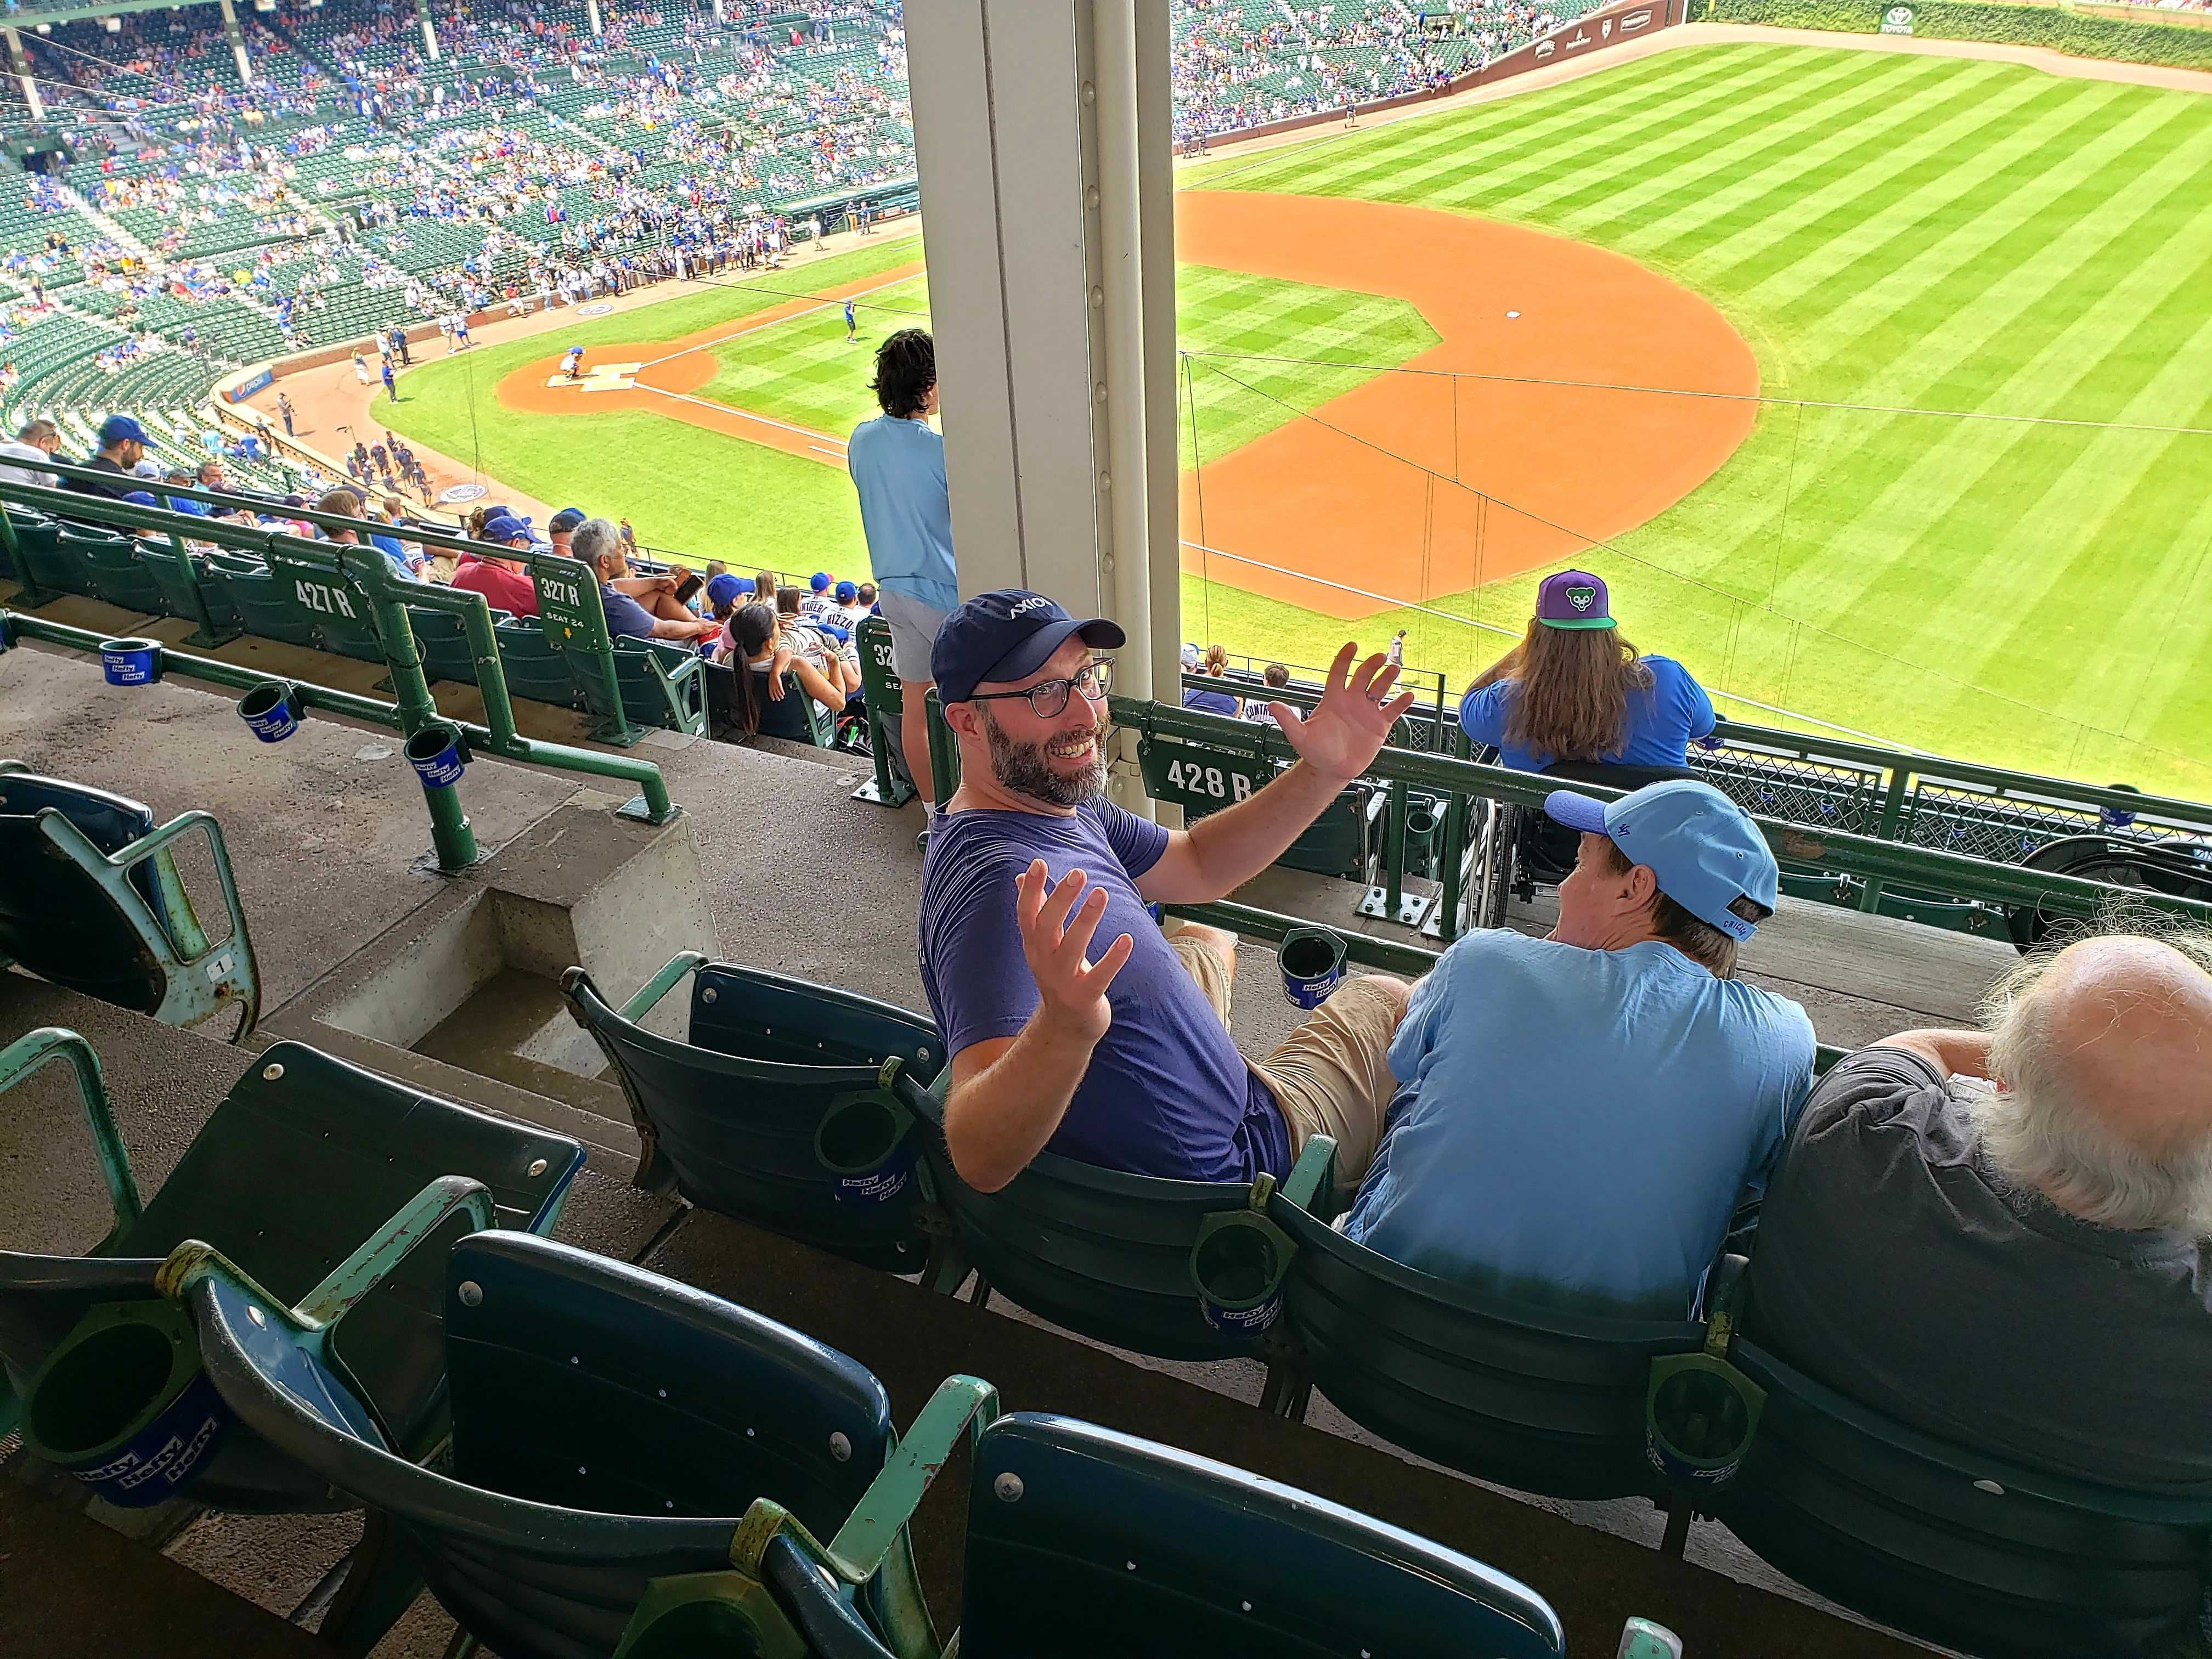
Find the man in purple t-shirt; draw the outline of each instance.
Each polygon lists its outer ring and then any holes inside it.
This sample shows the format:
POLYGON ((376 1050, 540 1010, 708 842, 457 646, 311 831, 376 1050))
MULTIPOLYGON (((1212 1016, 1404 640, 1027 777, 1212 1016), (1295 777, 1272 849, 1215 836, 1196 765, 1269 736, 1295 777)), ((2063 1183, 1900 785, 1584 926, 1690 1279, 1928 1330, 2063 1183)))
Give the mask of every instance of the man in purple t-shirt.
POLYGON ((961 787, 934 814, 924 872, 919 944, 924 986, 951 1059, 944 1129, 955 1167, 978 1190, 1000 1189, 1043 1150, 1130 1173, 1211 1182, 1284 1174, 1310 1133, 1336 1139, 1340 1182, 1355 1184, 1371 1159, 1393 1085, 1386 1052, 1407 1003, 1405 986, 1381 977, 1351 977, 1263 1064, 1246 1062, 1227 1030, 1235 935, 1188 926, 1170 939, 1152 923, 1146 904, 1218 900, 1271 863, 1373 758, 1411 696, 1391 696, 1397 670, 1344 646, 1319 706, 1304 720, 1285 704, 1271 709, 1301 761, 1243 802, 1173 833, 1105 801, 1106 686, 1110 663, 1092 654, 1125 642, 1113 622, 1075 620, 1044 595, 1006 589, 975 597, 951 613, 935 637, 931 666, 963 763, 961 787), (1088 955, 1094 936, 1110 941, 1094 963, 1088 955))

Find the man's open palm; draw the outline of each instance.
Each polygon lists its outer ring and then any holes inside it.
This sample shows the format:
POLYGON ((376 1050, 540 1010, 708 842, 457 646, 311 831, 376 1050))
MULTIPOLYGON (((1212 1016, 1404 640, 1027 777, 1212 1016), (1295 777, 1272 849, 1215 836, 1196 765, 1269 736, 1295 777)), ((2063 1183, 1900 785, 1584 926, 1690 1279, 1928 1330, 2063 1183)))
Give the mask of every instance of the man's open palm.
POLYGON ((1110 1026, 1112 1017, 1106 990, 1133 950, 1133 940, 1127 933, 1117 936, 1096 963, 1087 962, 1087 949, 1109 903, 1106 889, 1094 885, 1085 896, 1086 874, 1079 869, 1066 872, 1056 884, 1049 884, 1047 866, 1037 859, 1018 878, 1017 915, 1024 956, 1035 978, 1042 1001, 1065 1026, 1095 1044, 1110 1026))
POLYGON ((1353 666, 1357 643, 1346 642, 1334 659, 1320 703, 1303 718, 1287 703, 1273 702, 1268 709, 1289 744, 1309 763, 1325 775, 1346 783, 1364 772, 1372 763, 1395 722, 1413 706, 1413 694, 1390 695, 1401 671, 1378 653, 1353 666))

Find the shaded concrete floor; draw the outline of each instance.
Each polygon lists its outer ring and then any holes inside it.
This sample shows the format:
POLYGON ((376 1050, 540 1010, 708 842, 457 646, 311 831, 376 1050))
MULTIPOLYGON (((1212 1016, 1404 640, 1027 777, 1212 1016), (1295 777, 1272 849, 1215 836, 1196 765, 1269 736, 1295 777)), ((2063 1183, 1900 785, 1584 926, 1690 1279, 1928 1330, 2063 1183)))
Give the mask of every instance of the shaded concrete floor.
MULTIPOLYGON (((0 752, 144 799, 161 819, 194 805, 213 810, 228 831, 272 1009, 440 892, 441 878, 416 870, 428 838, 418 789, 389 734, 316 719, 280 746, 253 743, 225 696, 177 682, 128 692, 107 687, 88 659, 27 650, 0 657, 0 752)), ((921 809, 891 811, 848 800, 863 772, 849 757, 787 754, 662 736, 639 750, 661 763, 696 845, 714 936, 697 945, 734 960, 844 986, 910 1007, 922 1007, 915 950, 921 809)), ((1825 1040, 1855 1043, 1906 1024, 1955 1021, 2010 954, 1990 945, 1806 906, 1792 906, 1762 931, 1751 971, 1807 1003, 1825 1040)), ((0 1041, 56 1018, 74 1021, 101 1049, 143 1187, 155 1187, 243 1062, 239 1052, 7 975, 0 977, 0 1041)), ((86 1248, 105 1231, 105 1202, 73 1102, 52 1073, 0 1100, 0 1207, 10 1235, 44 1248, 86 1248)), ((169 1547, 172 1553, 273 1610, 288 1610, 350 1542, 352 1522, 202 1519, 169 1547)), ((645 1248, 672 1212, 627 1186, 628 1169, 592 1167, 580 1177, 558 1236, 625 1259, 645 1248)), ((487 846, 508 842, 589 781, 486 760, 470 768, 463 799, 487 846)), ((1236 1036, 1249 1053, 1263 1054, 1290 1031, 1297 1013, 1279 993, 1272 951, 1240 948, 1236 1036)), ((1350 927, 1356 888, 1272 871, 1243 896, 1350 927)), ((1693 1530, 1690 1558, 1730 1577, 1800 1595, 1712 1522, 1693 1530)), ((1540 1507, 1647 1545, 1656 1542, 1661 1521, 1644 1504, 1571 1504, 1529 1499, 1540 1507)), ((1262 1376, 1255 1364, 1177 1365, 1137 1360, 1232 1397, 1256 1401, 1262 1376)), ((380 1652, 435 1655, 449 1626, 434 1608, 421 1608, 380 1652)), ((1318 1399, 1308 1420, 1319 1430, 1376 1443, 1318 1399)), ((1534 908, 1514 922, 1540 931, 1549 917, 1534 908)))

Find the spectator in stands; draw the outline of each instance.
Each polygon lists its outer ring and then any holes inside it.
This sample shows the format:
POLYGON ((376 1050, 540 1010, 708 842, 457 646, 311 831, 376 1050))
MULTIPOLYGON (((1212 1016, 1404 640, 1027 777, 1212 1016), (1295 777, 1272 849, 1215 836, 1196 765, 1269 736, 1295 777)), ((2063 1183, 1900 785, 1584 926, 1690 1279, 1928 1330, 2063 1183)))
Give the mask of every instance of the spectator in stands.
POLYGON ((520 617, 538 615, 537 595, 524 559, 530 544, 528 527, 504 513, 471 533, 474 538, 492 543, 506 551, 471 552, 462 555, 449 582, 457 590, 482 593, 491 607, 520 617))
POLYGON ((846 630, 848 637, 867 613, 866 608, 859 603, 859 586, 849 580, 841 580, 836 583, 833 594, 834 602, 826 614, 826 620, 846 630))
POLYGON ((719 624, 690 616, 666 592, 654 596, 673 608, 674 615, 659 613, 613 585, 617 579, 626 579, 627 567, 622 555, 618 529, 604 517, 587 520, 573 533, 573 556, 592 565, 599 578, 605 617, 611 634, 620 636, 694 641, 719 631, 719 624))
POLYGON ((70 478, 64 487, 78 493, 119 499, 135 487, 136 466, 145 458, 146 439, 143 430, 133 417, 120 414, 108 416, 98 431, 98 451, 82 465, 90 471, 117 476, 118 482, 111 485, 105 480, 70 478))
POLYGON ((830 615, 835 603, 832 597, 833 580, 828 573, 817 571, 810 580, 809 592, 799 599, 799 615, 809 622, 833 620, 830 615))
POLYGON ((1549 576, 1540 585, 1536 609, 1521 642, 1473 682, 1461 705, 1461 723, 1474 743, 1498 747, 1504 765, 1538 773, 1561 761, 1676 768, 1683 767, 1689 743, 1711 733, 1716 720, 1709 698, 1687 672, 1668 657, 1639 656, 1609 614, 1607 586, 1594 574, 1572 570, 1549 576))
POLYGON ((1778 1356, 1859 1402, 1940 1438, 2083 1480, 2138 1489, 2212 1482, 2212 1419, 2202 1399, 2212 1358, 2212 1102, 2203 1057, 2212 1046, 2212 939, 2118 933, 2091 937, 2022 961, 1988 995, 1984 1030, 1907 1030, 1845 1058, 1814 1091, 1763 1210, 1746 1329, 1778 1356))
MULTIPOLYGON (((903 329, 891 333, 878 349, 872 386, 884 413, 856 428, 848 444, 848 468, 854 483, 883 613, 890 627, 894 670, 907 687, 897 737, 902 757, 927 757, 926 692, 929 689, 932 641, 945 617, 959 603, 942 438, 927 423, 939 405, 933 337, 923 329, 903 329)), ((930 800, 929 768, 909 760, 907 768, 925 802, 930 800)))
POLYGON ((735 705, 739 725, 748 733, 757 732, 766 702, 781 700, 787 695, 782 679, 787 669, 797 678, 802 691, 834 714, 844 708, 845 693, 823 677, 813 665, 793 654, 781 639, 777 618, 766 606, 755 603, 737 609, 729 624, 729 641, 717 652, 717 660, 728 662, 735 672, 735 705))
MULTIPOLYGON (((161 500, 160 504, 169 510, 184 513, 196 516, 207 516, 211 509, 188 497, 166 494, 161 500)), ((193 483, 193 474, 184 467, 173 467, 167 471, 165 478, 166 483, 181 488, 189 488, 193 483)))
POLYGON ((295 408, 286 393, 280 392, 276 398, 277 408, 288 437, 295 436, 295 408))
MULTIPOLYGON (((367 534, 349 526, 316 526, 318 536, 340 545, 372 545, 377 548, 398 576, 410 581, 421 580, 420 574, 397 541, 372 532, 367 534)), ((361 519, 363 513, 363 499, 351 489, 341 488, 328 491, 316 502, 316 512, 345 519, 361 519)))
POLYGON ((1310 1133, 1336 1137, 1348 1181, 1363 1173, 1393 1086, 1385 1055, 1407 997, 1397 981, 1351 977, 1261 1066, 1247 1065, 1228 1031, 1235 936, 1188 927, 1170 941, 1145 910, 1146 902, 1214 901, 1269 865, 1373 758, 1410 696, 1392 696, 1395 672, 1345 646, 1318 707, 1305 720, 1281 705, 1274 712, 1301 761, 1245 801, 1172 833, 1105 801, 1108 660, 1092 658, 1124 642, 1111 621, 1077 621, 1043 595, 1009 590, 981 594, 952 611, 937 637, 931 666, 963 766, 960 790, 933 813, 923 877, 920 936, 923 984, 951 1057, 945 1128, 953 1162, 964 1179, 982 1191, 1003 1188, 1042 1150, 1133 1173, 1200 1181, 1249 1181, 1263 1170, 1281 1176, 1310 1133))
MULTIPOLYGON (((1240 716, 1242 706, 1238 699, 1228 690, 1186 686, 1181 696, 1181 706, 1234 718, 1240 716)), ((1194 665, 1188 662, 1192 648, 1186 647, 1184 654, 1187 664, 1184 672, 1196 672, 1201 668, 1208 677, 1225 678, 1227 654, 1224 648, 1217 644, 1208 646, 1194 665)))
MULTIPOLYGON (((1243 705, 1242 716, 1245 720, 1273 724, 1273 717, 1268 711, 1273 699, 1247 699, 1243 705)), ((1279 692, 1288 686, 1290 676, 1287 667, 1280 663, 1269 663, 1263 671, 1262 678, 1267 688, 1279 692)))
POLYGON ((566 507, 554 514, 548 522, 547 537, 552 550, 563 556, 573 556, 573 538, 574 532, 586 521, 586 516, 580 507, 566 507))
POLYGON ((752 602, 753 585, 746 580, 725 571, 709 577, 705 588, 708 614, 724 627, 724 636, 717 650, 726 652, 734 636, 729 633, 729 625, 738 610, 752 602))
POLYGON ((14 441, 0 444, 0 457, 6 457, 6 464, 0 465, 0 482, 29 484, 49 489, 56 487, 58 475, 40 469, 38 464, 51 459, 60 446, 61 435, 54 422, 33 418, 20 428, 14 441))
POLYGON ((794 587, 779 589, 776 602, 779 641, 796 657, 811 664, 844 694, 849 696, 860 689, 858 660, 848 642, 838 639, 823 624, 810 620, 801 614, 802 598, 794 587))
POLYGON ((200 462, 192 480, 202 489, 216 492, 230 492, 232 489, 221 461, 214 458, 200 462))
POLYGON ((1547 812, 1582 834, 1577 866, 1560 887, 1558 925, 1543 940, 1502 929, 1472 933, 1451 946, 1418 988, 1389 1052, 1390 1070, 1401 1084, 1381 1147, 1344 1226, 1346 1236, 1418 1270, 1522 1302, 1596 1316, 1674 1320, 1687 1316, 1741 1196, 1760 1188, 1809 1083, 1815 1044, 1811 1024, 1796 1003, 1733 978, 1738 946, 1776 904, 1777 864, 1750 817, 1709 784, 1677 781, 1650 785, 1608 805, 1562 790, 1548 798, 1547 812))

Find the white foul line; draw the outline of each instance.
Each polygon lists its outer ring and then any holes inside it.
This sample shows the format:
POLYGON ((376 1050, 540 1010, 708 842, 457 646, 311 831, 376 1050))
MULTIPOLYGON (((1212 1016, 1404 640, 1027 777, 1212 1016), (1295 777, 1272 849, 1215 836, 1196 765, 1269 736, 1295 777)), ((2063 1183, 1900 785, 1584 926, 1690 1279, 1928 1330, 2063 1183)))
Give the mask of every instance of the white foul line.
POLYGON ((708 349, 821 310, 842 306, 848 300, 857 300, 911 280, 911 276, 893 278, 847 295, 825 300, 817 304, 733 331, 730 334, 697 343, 639 365, 640 369, 677 359, 695 351, 708 349))
POLYGON ((832 436, 715 401, 639 383, 635 389, 647 391, 773 428, 814 441, 810 447, 842 459, 845 446, 832 436))

